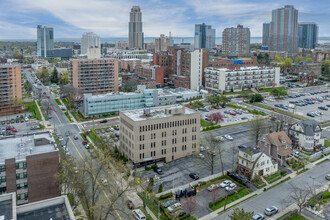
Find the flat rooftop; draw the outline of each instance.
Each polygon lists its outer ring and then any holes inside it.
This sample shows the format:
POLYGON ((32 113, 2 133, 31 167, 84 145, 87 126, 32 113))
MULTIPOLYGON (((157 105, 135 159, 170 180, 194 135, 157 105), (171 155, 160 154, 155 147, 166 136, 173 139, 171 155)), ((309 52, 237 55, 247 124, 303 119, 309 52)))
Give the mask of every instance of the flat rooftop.
POLYGON ((32 220, 30 219, 37 220, 43 220, 47 219, 60 220, 70 220, 70 218, 65 204, 56 204, 58 205, 54 205, 46 207, 28 211, 22 213, 18 213, 17 215, 17 219, 20 220, 32 220))
POLYGON ((57 151, 55 147, 55 142, 53 138, 47 131, 43 133, 39 133, 26 136, 10 138, 2 139, 0 141, 0 164, 5 162, 5 160, 11 158, 15 158, 17 161, 26 159, 26 156, 31 155, 40 154, 55 151, 57 151))
POLYGON ((235 69, 221 68, 211 67, 207 67, 207 69, 212 70, 221 71, 219 70, 230 72, 240 71, 255 70, 261 70, 270 69, 274 69, 274 67, 260 66, 243 66, 245 67, 240 67, 235 69))
POLYGON ((139 121, 164 118, 171 117, 175 115, 183 115, 196 114, 200 114, 194 110, 190 109, 178 104, 174 104, 176 105, 163 106, 148 108, 121 111, 121 113, 125 115, 134 121, 139 121), (183 107, 184 109, 183 113, 175 114, 166 114, 165 111, 166 109, 171 110, 178 109, 182 109, 183 107))

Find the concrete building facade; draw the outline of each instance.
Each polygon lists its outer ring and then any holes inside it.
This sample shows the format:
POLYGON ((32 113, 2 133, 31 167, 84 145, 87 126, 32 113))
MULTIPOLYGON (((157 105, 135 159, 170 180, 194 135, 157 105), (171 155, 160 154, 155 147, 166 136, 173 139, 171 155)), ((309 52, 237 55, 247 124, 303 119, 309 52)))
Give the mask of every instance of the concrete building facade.
POLYGON ((225 58, 213 59, 209 60, 209 67, 221 68, 225 68, 232 69, 238 68, 242 66, 256 66, 258 65, 257 58, 256 56, 252 56, 251 58, 246 58, 230 59, 225 58))
POLYGON ((144 37, 142 19, 142 13, 139 6, 133 6, 131 9, 130 13, 129 30, 129 49, 143 49, 144 43, 144 37))
POLYGON ((251 67, 241 67, 236 69, 218 68, 209 67, 205 69, 205 86, 207 91, 214 92, 221 92, 240 91, 244 89, 248 89, 256 87, 278 87, 280 78, 280 68, 278 67, 249 66, 251 67))
POLYGON ((318 42, 318 26, 316 23, 310 22, 303 22, 298 24, 298 35, 299 39, 298 44, 299 48, 312 49, 314 49, 316 46, 318 42))
POLYGON ((237 27, 225 28, 222 34, 222 54, 228 57, 249 57, 250 55, 250 29, 248 28, 244 28, 243 25, 237 25, 237 27))
POLYGON ((22 80, 21 67, 22 66, 13 64, 14 65, 0 65, 0 115, 8 115, 17 113, 21 111, 22 111, 22 105, 21 107, 20 102, 22 99, 22 80))
POLYGON ((92 32, 87 32, 83 34, 81 38, 81 54, 87 54, 89 48, 93 47, 94 48, 101 48, 101 43, 100 36, 92 32))
POLYGON ((164 161, 168 162, 199 152, 200 126, 200 114, 193 110, 180 105, 172 105, 170 106, 156 107, 144 109, 140 109, 121 111, 120 114, 120 135, 120 144, 119 151, 136 166, 141 166, 159 161, 164 161))
POLYGON ((263 23, 263 33, 262 38, 263 36, 262 41, 262 46, 266 46, 269 47, 270 43, 270 23, 263 23))
POLYGON ((60 196, 59 183, 55 178, 59 165, 59 153, 55 146, 55 142, 49 132, 45 132, 32 135, 25 136, 18 138, 8 138, 0 140, 0 194, 7 192, 7 193, 14 192, 17 194, 17 204, 29 203, 60 196))
POLYGON ((199 91, 205 84, 205 80, 204 69, 209 66, 208 65, 208 50, 206 49, 201 49, 191 52, 191 62, 190 81, 190 85, 189 89, 196 91, 199 91))
POLYGON ((74 60, 70 60, 69 72, 70 78, 70 84, 74 87, 80 89, 82 93, 86 93, 101 94, 118 91, 118 81, 119 65, 117 59, 96 59, 92 60, 86 59, 76 59, 74 60))
POLYGON ((211 25, 207 25, 204 23, 200 24, 195 24, 194 42, 194 46, 195 50, 198 49, 210 49, 215 48, 215 45, 216 31, 214 28, 213 30, 211 25))
POLYGON ((156 53, 160 52, 167 51, 167 50, 170 45, 170 38, 166 36, 163 34, 161 34, 160 37, 155 39, 155 51, 156 53))
POLYGON ((289 55, 294 55, 298 53, 298 11, 291 5, 287 5, 283 8, 272 10, 272 16, 270 36, 270 45, 269 50, 274 51, 287 51, 289 55))
POLYGON ((123 50, 128 49, 128 41, 116 41, 115 44, 115 49, 118 49, 123 50))
POLYGON ((37 53, 38 57, 47 58, 53 58, 54 52, 54 30, 52 27, 48 27, 40 25, 38 25, 37 28, 37 53))

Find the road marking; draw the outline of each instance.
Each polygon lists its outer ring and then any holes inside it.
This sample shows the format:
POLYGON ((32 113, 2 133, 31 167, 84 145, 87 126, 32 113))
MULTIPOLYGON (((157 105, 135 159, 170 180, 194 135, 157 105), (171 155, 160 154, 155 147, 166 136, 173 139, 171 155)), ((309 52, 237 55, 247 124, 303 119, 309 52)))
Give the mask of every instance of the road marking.
POLYGON ((55 114, 55 115, 62 126, 62 123, 59 118, 55 110, 53 111, 55 114))
MULTIPOLYGON (((95 177, 94 174, 92 174, 94 178, 95 178, 97 183, 104 194, 106 198, 112 207, 115 211, 120 220, 122 220, 122 219, 118 212, 111 201, 108 196, 105 192, 102 186, 99 182, 95 177)), ((82 160, 86 163, 83 157, 79 151, 78 150, 76 146, 72 140, 70 136, 69 135, 69 139, 75 148, 82 160)))

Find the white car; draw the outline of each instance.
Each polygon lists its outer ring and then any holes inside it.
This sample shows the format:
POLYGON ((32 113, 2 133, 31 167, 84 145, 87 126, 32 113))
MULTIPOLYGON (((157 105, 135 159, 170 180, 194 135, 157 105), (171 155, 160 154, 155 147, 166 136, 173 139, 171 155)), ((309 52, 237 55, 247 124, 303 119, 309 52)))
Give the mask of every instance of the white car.
POLYGON ((233 140, 233 138, 229 135, 225 135, 224 137, 229 140, 233 140))
POLYGON ((225 139, 223 136, 218 136, 214 138, 217 139, 215 140, 222 141, 222 142, 226 140, 225 139))
POLYGON ((225 180, 224 182, 220 183, 220 187, 224 188, 231 184, 233 182, 229 180, 225 180))
POLYGON ((201 153, 199 153, 199 157, 203 159, 206 157, 201 153))
POLYGON ((174 203, 174 204, 167 208, 169 212, 173 212, 176 208, 181 207, 181 204, 179 203, 174 203))
POLYGON ((204 146, 200 146, 200 151, 205 151, 206 150, 204 146))
POLYGON ((226 191, 230 192, 236 189, 237 186, 235 185, 237 184, 231 183, 226 187, 226 191))

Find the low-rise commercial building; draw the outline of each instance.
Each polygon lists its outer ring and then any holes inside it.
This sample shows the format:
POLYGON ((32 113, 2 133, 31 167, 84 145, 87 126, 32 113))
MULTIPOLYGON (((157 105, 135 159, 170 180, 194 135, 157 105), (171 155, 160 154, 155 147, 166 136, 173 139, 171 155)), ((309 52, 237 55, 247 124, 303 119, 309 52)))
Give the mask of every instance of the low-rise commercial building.
POLYGON ((114 59, 77 59, 75 60, 70 60, 71 64, 69 68, 70 82, 73 87, 80 89, 82 93, 86 93, 101 94, 118 91, 118 75, 119 69, 118 60, 114 59))
POLYGON ((264 153, 254 148, 250 147, 243 147, 239 149, 237 164, 237 169, 239 173, 251 179, 253 179, 256 175, 265 176, 273 174, 278 171, 278 164, 274 162, 271 158, 264 153))
POLYGON ((200 126, 200 114, 193 110, 180 105, 172 105, 167 106, 121 111, 120 112, 120 144, 119 151, 136 166, 141 166, 164 160, 167 162, 199 152, 200 126))
POLYGON ((196 91, 186 90, 182 88, 170 89, 146 89, 142 86, 138 86, 138 92, 124 93, 111 93, 99 95, 84 94, 83 103, 83 113, 86 117, 90 117, 94 115, 99 115, 117 112, 124 110, 144 108, 145 107, 150 107, 167 105, 174 104, 196 98, 200 96, 200 93, 196 91))
POLYGON ((55 176, 59 167, 59 153, 55 146, 54 140, 48 131, 31 135, 13 138, 8 138, 0 140, 0 194, 15 192, 17 196, 17 204, 29 203, 60 196, 59 183, 55 176))
POLYGON ((218 68, 209 67, 205 69, 205 87, 207 91, 214 92, 220 92, 241 91, 244 89, 248 89, 258 87, 278 87, 280 78, 280 67, 252 66, 249 67, 241 67, 236 69, 218 68))
POLYGON ((304 121, 298 122, 290 127, 289 130, 289 135, 293 143, 293 146, 297 148, 301 147, 303 150, 308 151, 313 151, 316 146, 324 146, 324 138, 322 138, 322 130, 318 122, 314 120, 306 120, 308 121, 304 121))
POLYGON ((21 66, 16 64, 11 64, 13 65, 0 65, 0 115, 8 115, 18 113, 23 110, 20 102, 22 99, 22 81, 21 66))

